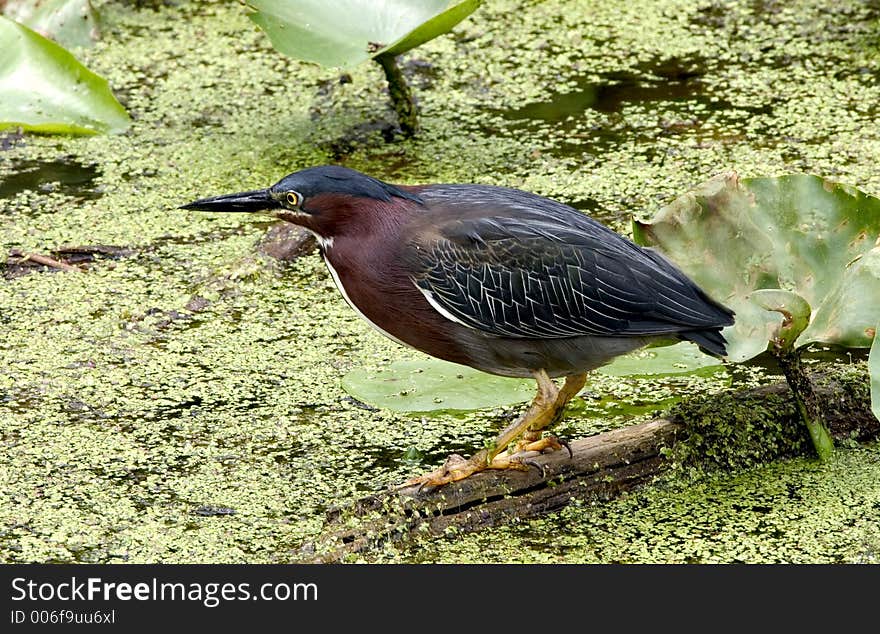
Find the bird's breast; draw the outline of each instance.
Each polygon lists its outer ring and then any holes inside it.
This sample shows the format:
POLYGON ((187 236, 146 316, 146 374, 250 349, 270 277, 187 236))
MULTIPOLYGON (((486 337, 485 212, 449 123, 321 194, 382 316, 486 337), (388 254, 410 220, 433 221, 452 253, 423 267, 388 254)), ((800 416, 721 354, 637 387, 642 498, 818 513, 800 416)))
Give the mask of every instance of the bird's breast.
POLYGON ((396 342, 449 361, 469 364, 468 352, 461 345, 456 333, 465 327, 442 316, 435 310, 390 252, 377 249, 369 253, 370 243, 367 239, 356 245, 350 245, 339 239, 329 248, 323 250, 324 260, 338 290, 348 304, 377 331, 396 342))
MULTIPOLYGON (((366 314, 360 307, 356 301, 352 299, 339 273, 334 266, 328 254, 328 247, 323 247, 322 252, 324 261, 336 287, 346 302, 357 314, 371 325, 376 330, 385 336, 400 344, 407 345, 401 340, 383 328, 366 314)), ((367 303, 362 299, 360 303, 366 307, 367 303)), ((353 286, 353 280, 349 279, 349 285, 353 286)), ((361 293, 357 292, 354 294, 360 298, 361 293)))

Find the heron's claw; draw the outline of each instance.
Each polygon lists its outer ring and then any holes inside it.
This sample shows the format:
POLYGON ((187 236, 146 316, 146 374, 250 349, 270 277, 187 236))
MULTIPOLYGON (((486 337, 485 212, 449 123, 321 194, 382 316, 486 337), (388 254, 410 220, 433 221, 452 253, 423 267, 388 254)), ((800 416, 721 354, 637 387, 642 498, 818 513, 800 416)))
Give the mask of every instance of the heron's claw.
POLYGON ((571 446, 569 442, 566 438, 558 437, 557 436, 557 440, 561 446, 565 448, 568 451, 570 459, 573 459, 573 452, 571 446))
POLYGON ((546 477, 546 471, 543 465, 537 462, 533 459, 529 458, 529 459, 522 460, 522 464, 527 465, 533 467, 538 470, 541 474, 542 478, 546 477))

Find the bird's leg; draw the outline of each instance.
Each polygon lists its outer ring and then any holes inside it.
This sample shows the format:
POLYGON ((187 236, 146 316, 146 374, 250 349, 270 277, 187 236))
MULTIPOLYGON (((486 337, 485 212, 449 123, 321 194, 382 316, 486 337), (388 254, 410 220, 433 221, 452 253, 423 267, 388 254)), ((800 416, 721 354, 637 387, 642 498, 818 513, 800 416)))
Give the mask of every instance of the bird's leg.
POLYGON ((500 433, 488 447, 481 450, 468 459, 456 455, 450 456, 442 467, 430 473, 409 480, 401 486, 438 486, 463 479, 474 473, 487 469, 514 469, 527 470, 528 466, 517 460, 498 456, 510 443, 529 429, 533 427, 539 430, 552 423, 557 413, 557 406, 560 390, 543 370, 532 373, 538 384, 538 392, 527 410, 511 424, 500 433))
POLYGON ((537 421, 528 427, 518 445, 514 454, 530 451, 542 451, 549 448, 555 450, 561 449, 562 445, 558 439, 552 436, 542 437, 542 430, 548 426, 557 422, 561 419, 565 408, 569 401, 579 393, 586 383, 587 375, 585 374, 570 375, 566 377, 564 384, 558 391, 553 407, 553 415, 543 425, 539 426, 537 421))

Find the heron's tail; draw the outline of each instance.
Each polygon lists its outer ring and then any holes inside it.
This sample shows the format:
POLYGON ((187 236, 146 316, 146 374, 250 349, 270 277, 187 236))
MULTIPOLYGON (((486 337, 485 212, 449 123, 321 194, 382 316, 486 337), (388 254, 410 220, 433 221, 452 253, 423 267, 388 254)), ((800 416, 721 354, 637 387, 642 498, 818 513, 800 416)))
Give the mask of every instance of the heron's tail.
POLYGON ((714 356, 721 357, 726 356, 727 352, 726 347, 727 341, 721 333, 721 328, 681 332, 679 335, 682 339, 696 343, 703 352, 714 356))

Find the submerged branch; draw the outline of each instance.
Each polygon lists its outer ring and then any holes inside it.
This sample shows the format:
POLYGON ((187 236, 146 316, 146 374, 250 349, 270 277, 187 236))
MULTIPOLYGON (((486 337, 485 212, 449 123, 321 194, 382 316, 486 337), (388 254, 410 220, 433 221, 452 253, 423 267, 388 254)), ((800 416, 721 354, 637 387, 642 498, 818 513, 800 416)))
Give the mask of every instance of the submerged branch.
POLYGON ((14 249, 9 254, 14 257, 19 258, 17 264, 23 264, 27 262, 31 262, 48 267, 71 272, 81 272, 80 268, 49 256, 37 253, 23 253, 14 249))
POLYGON ((408 84, 397 62, 397 57, 393 55, 382 54, 373 58, 382 67, 389 87, 389 93, 397 115, 399 125, 405 136, 410 137, 418 131, 418 113, 408 84))
POLYGON ((800 353, 794 349, 778 350, 774 353, 792 391, 794 400, 800 416, 808 431, 812 442, 818 456, 822 461, 830 459, 834 451, 834 441, 824 422, 822 399, 818 397, 809 377, 805 371, 801 362, 800 353))

